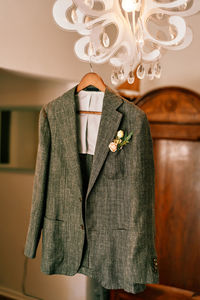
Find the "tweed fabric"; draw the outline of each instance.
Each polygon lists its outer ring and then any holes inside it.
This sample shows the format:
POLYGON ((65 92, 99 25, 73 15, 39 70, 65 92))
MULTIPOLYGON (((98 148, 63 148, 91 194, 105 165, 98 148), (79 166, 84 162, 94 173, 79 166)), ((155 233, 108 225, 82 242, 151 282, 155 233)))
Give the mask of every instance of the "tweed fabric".
POLYGON ((75 93, 77 86, 42 107, 39 120, 39 141, 34 180, 30 220, 24 253, 27 257, 34 258, 42 231, 42 252, 41 271, 47 274, 56 274, 75 275, 80 266, 85 238, 86 234, 90 247, 88 264, 93 276, 107 289, 122 289, 131 293, 135 292, 133 284, 159 283, 158 269, 156 264, 157 256, 155 244, 154 183, 154 166, 152 140, 148 121, 144 112, 133 104, 128 102, 107 87, 104 96, 102 113, 94 156, 85 199, 85 217, 82 211, 82 201, 83 195, 82 178, 77 139, 75 93), (129 132, 134 131, 129 144, 125 145, 119 152, 111 152, 108 147, 119 129, 129 132), (85 219, 86 225, 83 231, 82 227, 85 219))
POLYGON ((110 298, 110 292, 109 290, 102 287, 96 280, 92 279, 90 282, 90 298, 93 300, 109 300, 110 298))
MULTIPOLYGON (((87 193, 87 188, 93 160, 93 155, 80 153, 79 155, 80 159, 80 163, 83 181, 83 200, 85 199, 86 191, 87 193)), ((109 290, 102 287, 100 283, 94 278, 93 279, 91 275, 90 277, 90 283, 92 290, 91 289, 92 299, 95 300, 108 300, 109 298, 109 294, 110 294, 109 290)), ((83 249, 82 258, 80 266, 77 272, 77 273, 81 273, 87 275, 84 271, 83 267, 88 269, 89 272, 89 259, 88 242, 85 234, 85 239, 83 249)), ((85 201, 83 201, 83 207, 82 205, 83 210, 83 214, 84 216, 84 211, 85 201)))
MULTIPOLYGON (((93 267, 89 265, 89 247, 87 239, 87 237, 85 234, 85 238, 81 263, 77 273, 81 273, 90 277, 94 279, 93 283, 94 289, 93 293, 93 297, 98 299, 98 297, 102 300, 107 299, 109 294, 107 289, 104 289, 95 278, 95 274, 93 274, 93 270, 90 268, 93 267)), ((79 153, 80 159, 80 163, 83 181, 83 200, 85 199, 86 191, 87 193, 87 188, 93 160, 93 155, 87 154, 83 154, 79 153)), ((134 284, 133 282, 133 286, 134 294, 138 293, 145 290, 144 289, 147 287, 143 284, 134 284)), ((85 202, 84 200, 83 203, 82 209, 83 213, 83 217, 85 214, 85 202)), ((111 260, 114 258, 110 257, 109 259, 111 260)))
MULTIPOLYGON (((91 170, 93 159, 93 155, 79 153, 80 160, 80 164, 82 176, 82 180, 83 184, 82 187, 83 195, 82 200, 83 198, 82 206, 82 210, 83 220, 84 226, 86 226, 85 217, 85 198, 87 191, 88 184, 89 182, 89 178, 91 170)), ((85 238, 83 248, 82 258, 79 269, 76 271, 79 273, 83 273, 84 275, 84 271, 82 269, 82 267, 89 268, 89 257, 88 244, 87 235, 85 235, 85 238)))

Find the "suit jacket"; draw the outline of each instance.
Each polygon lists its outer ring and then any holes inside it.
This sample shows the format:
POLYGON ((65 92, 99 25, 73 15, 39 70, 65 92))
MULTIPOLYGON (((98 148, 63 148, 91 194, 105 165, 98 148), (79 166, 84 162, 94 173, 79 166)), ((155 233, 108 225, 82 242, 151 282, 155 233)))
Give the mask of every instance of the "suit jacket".
POLYGON ((89 265, 93 276, 107 289, 122 289, 134 293, 133 284, 159 283, 159 277, 155 244, 154 183, 154 165, 152 141, 148 120, 144 112, 139 108, 121 97, 107 87, 105 91, 101 118, 91 172, 85 202, 85 226, 83 226, 82 203, 82 177, 78 152, 75 95, 76 85, 71 89, 42 107, 39 119, 39 141, 34 180, 30 220, 24 252, 25 256, 35 258, 38 244, 42 231, 42 250, 41 271, 47 274, 56 274, 75 275, 79 268, 82 256, 85 233, 88 239, 89 251, 89 265), (133 133, 132 139, 122 149, 116 152, 111 152, 108 145, 116 136, 118 129, 133 133))

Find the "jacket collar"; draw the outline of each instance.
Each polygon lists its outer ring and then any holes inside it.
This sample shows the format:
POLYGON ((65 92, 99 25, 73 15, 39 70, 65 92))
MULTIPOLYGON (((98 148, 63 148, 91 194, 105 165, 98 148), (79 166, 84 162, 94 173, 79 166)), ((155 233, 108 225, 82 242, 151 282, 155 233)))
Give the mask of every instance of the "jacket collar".
MULTIPOLYGON (((87 199, 101 169, 104 162, 109 151, 109 144, 114 138, 118 129, 123 114, 116 109, 123 103, 122 98, 117 95, 113 90, 106 86, 103 100, 103 104, 101 118, 98 133, 94 156, 89 180, 87 193, 85 198, 87 199)), ((81 196, 82 194, 82 177, 79 157, 78 148, 77 130, 76 117, 76 107, 75 94, 77 85, 68 91, 61 96, 56 114, 57 120, 61 126, 58 126, 65 148, 66 152, 66 156, 70 164, 70 169, 73 170, 73 176, 72 181, 77 183, 81 196)))

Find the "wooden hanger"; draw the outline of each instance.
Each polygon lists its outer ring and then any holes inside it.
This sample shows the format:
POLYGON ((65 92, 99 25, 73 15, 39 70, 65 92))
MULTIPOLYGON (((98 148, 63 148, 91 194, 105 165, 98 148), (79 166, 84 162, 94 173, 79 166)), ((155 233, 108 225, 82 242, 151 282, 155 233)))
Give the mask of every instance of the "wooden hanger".
POLYGON ((90 85, 92 85, 98 88, 100 91, 105 92, 106 86, 102 79, 97 73, 91 72, 84 75, 84 76, 81 80, 77 87, 77 93, 85 88, 90 85))
MULTIPOLYGON (((91 72, 84 75, 84 76, 81 80, 77 87, 76 92, 77 93, 86 88, 89 86, 93 86, 97 88, 100 91, 105 92, 106 86, 102 79, 97 73, 91 72)), ((79 113, 96 114, 100 115, 101 113, 102 112, 90 111, 76 111, 79 113)))

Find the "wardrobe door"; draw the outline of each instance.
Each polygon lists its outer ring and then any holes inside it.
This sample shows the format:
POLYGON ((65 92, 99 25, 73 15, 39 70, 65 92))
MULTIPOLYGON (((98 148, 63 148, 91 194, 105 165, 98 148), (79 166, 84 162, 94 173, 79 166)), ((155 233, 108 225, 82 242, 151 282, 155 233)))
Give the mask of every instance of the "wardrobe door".
POLYGON ((156 237, 156 243, 159 259, 159 263, 160 283, 171 286, 188 290, 200 291, 200 142, 196 141, 161 139, 154 139, 154 145, 156 192, 156 228, 157 232, 156 237))
POLYGON ((135 104, 145 111, 149 120, 153 139, 155 167, 155 207, 156 229, 156 248, 158 256, 158 265, 160 277, 160 284, 147 284, 145 291, 134 295, 120 290, 112 290, 110 299, 115 300, 143 299, 147 300, 190 299, 200 299, 200 186, 200 95, 182 88, 171 87, 155 90, 136 100, 135 104))

